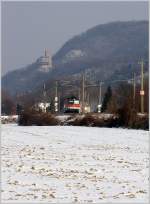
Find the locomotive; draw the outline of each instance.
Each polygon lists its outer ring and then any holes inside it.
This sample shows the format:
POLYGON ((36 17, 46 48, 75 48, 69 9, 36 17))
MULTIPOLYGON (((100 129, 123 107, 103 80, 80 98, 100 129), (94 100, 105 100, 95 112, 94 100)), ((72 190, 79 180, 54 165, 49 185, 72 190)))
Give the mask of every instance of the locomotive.
POLYGON ((79 99, 78 99, 75 97, 72 97, 65 99, 64 106, 64 113, 80 113, 81 109, 80 103, 79 99))

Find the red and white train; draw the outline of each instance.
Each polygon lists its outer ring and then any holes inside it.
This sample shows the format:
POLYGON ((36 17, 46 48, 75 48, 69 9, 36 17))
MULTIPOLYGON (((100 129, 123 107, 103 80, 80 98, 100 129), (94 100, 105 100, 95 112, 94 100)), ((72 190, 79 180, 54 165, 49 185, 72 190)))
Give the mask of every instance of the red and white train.
POLYGON ((71 98, 67 98, 64 103, 64 112, 67 113, 80 113, 81 109, 80 101, 75 97, 69 97, 71 98))

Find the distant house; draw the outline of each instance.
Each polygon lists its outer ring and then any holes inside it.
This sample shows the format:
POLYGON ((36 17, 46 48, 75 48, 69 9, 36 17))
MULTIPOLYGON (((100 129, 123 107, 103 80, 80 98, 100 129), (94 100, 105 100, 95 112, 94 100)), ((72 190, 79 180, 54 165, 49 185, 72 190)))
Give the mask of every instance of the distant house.
POLYGON ((35 104, 35 108, 37 111, 48 112, 50 108, 50 103, 46 102, 39 102, 35 104))

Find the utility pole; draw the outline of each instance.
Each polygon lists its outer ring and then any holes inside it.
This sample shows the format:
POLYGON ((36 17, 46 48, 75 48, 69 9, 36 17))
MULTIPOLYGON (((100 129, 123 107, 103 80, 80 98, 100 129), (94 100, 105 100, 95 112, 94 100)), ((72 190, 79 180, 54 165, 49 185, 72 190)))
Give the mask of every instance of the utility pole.
POLYGON ((60 114, 61 110, 60 104, 61 105, 60 103, 61 101, 60 102, 61 98, 60 93, 59 91, 58 98, 58 111, 60 114))
POLYGON ((144 63, 142 59, 140 63, 141 67, 141 88, 140 92, 141 100, 141 113, 144 113, 144 93, 145 95, 144 90, 144 63))
POLYGON ((133 81, 133 107, 135 111, 135 103, 136 89, 136 85, 135 74, 134 72, 133 81))
POLYGON ((58 111, 58 82, 56 80, 55 87, 55 101, 54 99, 55 112, 56 114, 58 111))
POLYGON ((43 97, 45 103, 46 94, 45 83, 43 85, 43 97))
POLYGON ((90 95, 91 94, 87 93, 87 104, 90 105, 90 95))
POLYGON ((88 105, 87 104, 87 94, 88 96, 87 90, 84 90, 84 106, 88 105))
POLYGON ((101 110, 102 103, 101 94, 102 82, 100 82, 99 85, 99 98, 98 111, 100 114, 101 110))
POLYGON ((44 108, 44 112, 46 112, 46 91, 45 82, 43 85, 43 102, 44 108))
POLYGON ((78 94, 79 102, 81 98, 80 93, 80 87, 78 90, 78 94))
POLYGON ((83 72, 82 79, 82 113, 84 113, 85 107, 85 76, 83 72))

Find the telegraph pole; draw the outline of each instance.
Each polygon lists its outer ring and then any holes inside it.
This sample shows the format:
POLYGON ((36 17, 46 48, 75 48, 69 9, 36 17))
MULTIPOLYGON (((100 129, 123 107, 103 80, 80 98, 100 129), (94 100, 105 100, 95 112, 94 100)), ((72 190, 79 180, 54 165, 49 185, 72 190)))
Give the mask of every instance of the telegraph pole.
POLYGON ((90 102, 90 95, 91 94, 87 93, 87 103, 89 106, 90 102))
POLYGON ((83 72, 82 79, 82 113, 84 113, 85 105, 85 76, 83 72))
POLYGON ((78 90, 78 94, 79 102, 81 98, 80 93, 80 87, 78 90))
POLYGON ((43 85, 43 98, 44 108, 44 112, 46 112, 46 91, 45 82, 43 85))
POLYGON ((55 99, 54 102, 55 100, 54 104, 55 108, 55 113, 59 112, 58 111, 58 82, 56 80, 55 87, 55 99))
POLYGON ((142 59, 140 63, 141 67, 141 88, 140 92, 141 100, 141 113, 144 113, 144 93, 145 95, 144 90, 144 63, 142 59))
POLYGON ((133 107, 135 111, 135 104, 136 90, 136 85, 135 74, 134 72, 133 81, 133 107))
POLYGON ((99 85, 99 99, 98 110, 99 114, 101 111, 102 101, 101 96, 101 92, 102 82, 100 82, 99 85))
POLYGON ((60 114, 61 110, 60 105, 61 99, 60 101, 61 98, 60 93, 59 91, 58 98, 58 111, 60 114))
POLYGON ((43 95, 44 99, 43 97, 45 103, 46 97, 46 91, 45 84, 44 82, 43 89, 43 95))

